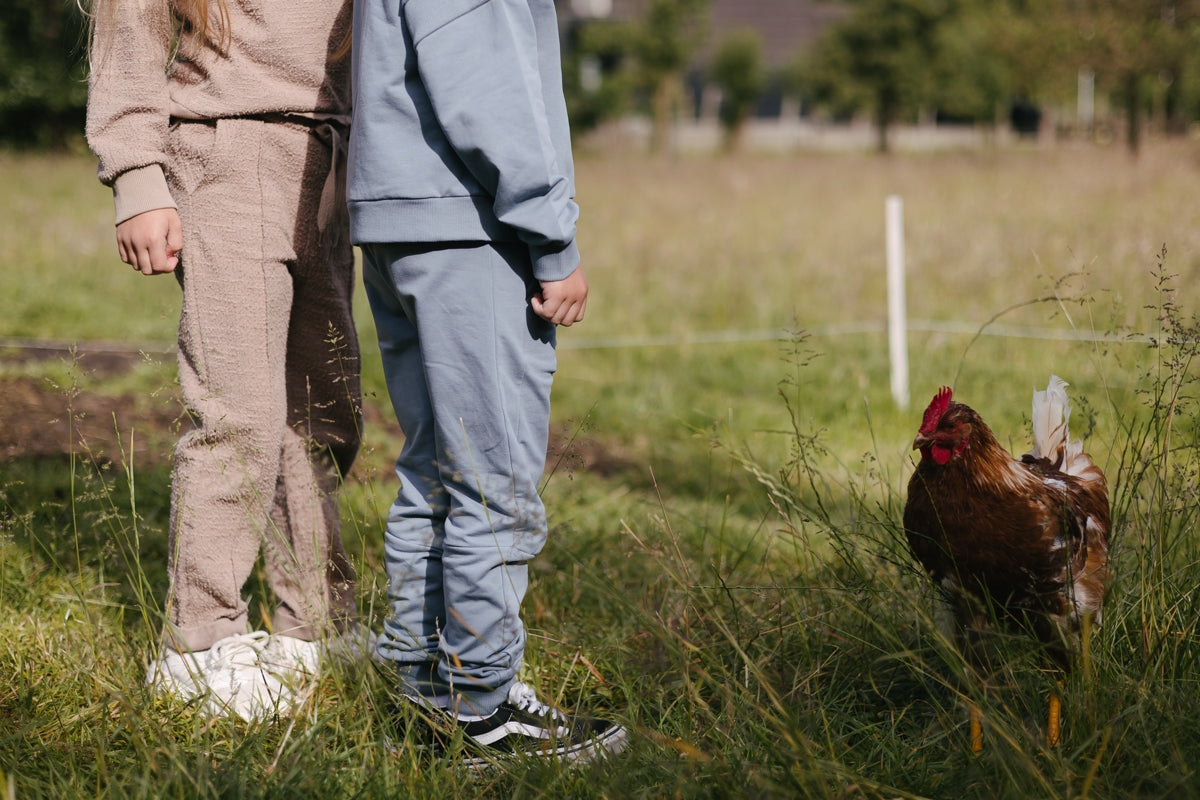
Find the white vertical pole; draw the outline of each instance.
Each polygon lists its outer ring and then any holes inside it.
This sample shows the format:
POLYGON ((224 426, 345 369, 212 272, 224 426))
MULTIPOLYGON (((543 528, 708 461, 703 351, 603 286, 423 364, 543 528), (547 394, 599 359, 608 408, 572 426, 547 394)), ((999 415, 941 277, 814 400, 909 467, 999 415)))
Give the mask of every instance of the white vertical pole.
POLYGON ((893 195, 886 198, 886 239, 889 351, 891 370, 891 391, 894 401, 901 410, 907 410, 909 403, 909 387, 905 282, 905 253, 903 223, 903 202, 901 197, 893 195))
POLYGON ((1093 127, 1095 110, 1095 74, 1091 69, 1084 67, 1079 69, 1077 77, 1077 120, 1085 135, 1090 135, 1093 127))

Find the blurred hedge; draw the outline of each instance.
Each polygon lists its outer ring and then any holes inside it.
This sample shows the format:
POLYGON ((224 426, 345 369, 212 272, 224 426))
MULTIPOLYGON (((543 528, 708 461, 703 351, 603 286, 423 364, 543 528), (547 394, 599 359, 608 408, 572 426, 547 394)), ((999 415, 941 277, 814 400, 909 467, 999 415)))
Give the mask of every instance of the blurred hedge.
POLYGON ((82 138, 86 102, 85 32, 86 23, 74 0, 3 0, 0 4, 0 144, 22 147, 60 148, 82 138))

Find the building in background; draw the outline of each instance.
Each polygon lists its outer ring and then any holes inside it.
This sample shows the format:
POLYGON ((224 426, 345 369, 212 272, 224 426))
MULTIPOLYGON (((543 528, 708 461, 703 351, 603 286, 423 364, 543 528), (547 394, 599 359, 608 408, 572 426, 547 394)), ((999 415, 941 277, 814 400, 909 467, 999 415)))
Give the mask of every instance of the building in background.
POLYGON ((821 0, 713 0, 711 12, 712 28, 712 41, 719 41, 722 34, 740 28, 749 28, 759 33, 764 43, 764 54, 769 67, 781 68, 787 65, 831 23, 844 15, 845 9, 840 4, 821 0))
MULTIPOLYGON (((724 98, 708 69, 712 58, 727 37, 738 31, 751 30, 761 39, 761 56, 769 78, 744 136, 747 148, 762 151, 791 152, 799 149, 825 151, 855 151, 875 149, 879 140, 871 115, 864 113, 847 117, 815 112, 804 105, 805 88, 796 79, 795 67, 830 26, 845 18, 851 8, 839 0, 710 0, 704 16, 704 37, 683 73, 684 93, 674 107, 665 144, 659 135, 664 126, 653 96, 624 69, 636 61, 626 38, 635 36, 635 30, 622 28, 622 23, 640 23, 654 0, 555 0, 564 34, 564 76, 573 130, 582 135, 600 131, 611 141, 682 151, 711 151, 721 146, 722 134, 719 112, 724 98), (588 52, 586 34, 609 25, 616 33, 605 52, 588 52)), ((895 126, 894 142, 899 149, 974 148, 986 143, 990 134, 985 126, 940 126, 919 120, 895 126)))
MULTIPOLYGON (((757 31, 763 39, 766 59, 769 65, 776 68, 785 66, 804 46, 812 41, 828 24, 841 16, 845 11, 838 3, 827 0, 712 0, 709 15, 711 26, 709 43, 720 40, 722 34, 742 27, 757 31)), ((560 19, 565 21, 606 19, 625 20, 639 17, 645 10, 649 0, 558 0, 560 19)))
MULTIPOLYGON (((706 67, 712 53, 724 37, 735 31, 748 30, 756 32, 762 41, 764 62, 772 77, 759 105, 757 116, 761 118, 793 117, 799 114, 798 105, 789 101, 783 75, 805 48, 813 42, 827 26, 845 13, 844 6, 829 0, 711 0, 707 15, 707 28, 703 43, 697 52, 686 79, 689 96, 689 116, 698 119, 714 117, 720 100, 706 76, 706 67)), ((582 26, 641 19, 651 0, 556 0, 568 50, 576 38, 571 34, 582 26)), ((590 61, 582 65, 580 78, 588 88, 594 88, 614 66, 612 61, 590 61)))

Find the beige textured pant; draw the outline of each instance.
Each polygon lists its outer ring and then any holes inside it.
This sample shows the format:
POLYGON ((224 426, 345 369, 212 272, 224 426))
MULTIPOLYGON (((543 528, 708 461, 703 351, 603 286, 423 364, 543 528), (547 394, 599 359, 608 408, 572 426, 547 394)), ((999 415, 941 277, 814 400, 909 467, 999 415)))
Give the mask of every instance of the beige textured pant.
POLYGON ((354 276, 353 255, 341 204, 318 220, 322 195, 335 158, 328 126, 249 119, 230 119, 214 122, 181 122, 172 126, 168 178, 183 221, 183 249, 177 275, 183 290, 178 346, 181 392, 195 425, 177 443, 173 476, 170 575, 166 638, 175 649, 203 650, 223 637, 247 631, 248 610, 242 591, 260 553, 275 598, 274 631, 310 640, 341 626, 354 615, 354 575, 342 545, 336 491, 357 452, 360 439, 359 351, 351 311, 354 276))

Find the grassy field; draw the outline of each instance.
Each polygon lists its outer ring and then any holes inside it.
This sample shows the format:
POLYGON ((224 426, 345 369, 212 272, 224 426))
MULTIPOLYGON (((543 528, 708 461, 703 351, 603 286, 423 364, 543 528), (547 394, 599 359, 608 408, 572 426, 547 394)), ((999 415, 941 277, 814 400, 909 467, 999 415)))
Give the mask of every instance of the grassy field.
MULTIPOLYGON (((1196 365, 1200 284, 1200 150, 1185 142, 1153 145, 1135 162, 1122 149, 1058 148, 885 157, 858 155, 656 160, 580 150, 581 243, 593 292, 586 323, 561 333, 552 454, 544 491, 554 529, 527 596, 528 679, 562 706, 614 714, 636 731, 631 749, 610 764, 571 772, 531 763, 481 779, 414 753, 385 751, 387 685, 369 669, 330 673, 297 718, 265 726, 210 719, 150 694, 140 685, 166 585, 167 458, 179 409, 170 352, 179 292, 171 278, 141 278, 115 259, 110 200, 85 156, 0 156, 0 176, 13 190, 0 198, 0 394, 41 388, 63 447, 36 456, 17 449, 0 467, 0 680, 0 797, 142 797, 1069 798, 1200 797, 1200 630, 1196 365), (919 415, 938 385, 950 384, 1018 454, 1028 447, 1029 396, 1053 371, 1072 383, 1073 429, 1109 476, 1114 511, 1114 580, 1088 668, 1066 678, 1064 744, 1045 746, 1043 713, 1056 679, 1020 639, 986 688, 973 679, 935 625, 936 598, 907 556, 899 523, 919 415), (905 199, 912 406, 897 408, 888 384, 883 215, 887 195, 905 199), (986 747, 973 756, 965 734, 968 698, 985 709, 986 747), (125 370, 95 370, 71 349, 130 353, 125 370), (51 359, 28 358, 31 340, 65 348, 51 359)), ((368 419, 365 449, 344 492, 343 521, 362 576, 361 603, 377 624, 383 611, 381 523, 395 488, 389 465, 398 449, 365 303, 359 303, 368 419)), ((258 606, 266 597, 258 577, 248 589, 258 606)))

